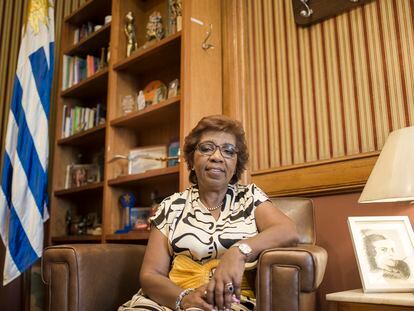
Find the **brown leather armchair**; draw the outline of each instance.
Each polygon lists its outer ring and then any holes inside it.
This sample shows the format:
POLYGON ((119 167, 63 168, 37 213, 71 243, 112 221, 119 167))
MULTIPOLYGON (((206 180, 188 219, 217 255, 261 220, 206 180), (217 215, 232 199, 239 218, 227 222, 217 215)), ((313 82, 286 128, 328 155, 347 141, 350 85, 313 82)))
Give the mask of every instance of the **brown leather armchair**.
MULTIPOLYGON (((42 261, 42 278, 48 288, 48 311, 114 311, 120 305, 131 297, 140 288, 139 273, 143 257, 145 246, 137 245, 113 244, 77 244, 46 247, 42 261)), ((259 257, 256 276, 257 309, 261 311, 276 311, 315 310, 315 300, 316 291, 323 278, 327 261, 327 254, 324 249, 315 245, 315 239, 313 205, 311 200, 302 198, 277 198, 271 200, 296 223, 300 236, 300 244, 296 247, 270 249, 263 252, 259 257)))

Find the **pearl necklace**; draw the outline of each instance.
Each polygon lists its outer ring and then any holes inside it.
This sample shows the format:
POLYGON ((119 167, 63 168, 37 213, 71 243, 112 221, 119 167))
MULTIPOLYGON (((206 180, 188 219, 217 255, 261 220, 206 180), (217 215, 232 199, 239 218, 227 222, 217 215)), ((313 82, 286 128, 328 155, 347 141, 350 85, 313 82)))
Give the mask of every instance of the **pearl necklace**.
POLYGON ((213 211, 218 209, 222 209, 220 208, 222 207, 224 202, 222 201, 221 203, 214 207, 206 207, 202 202, 200 198, 199 200, 200 204, 209 211, 213 211))

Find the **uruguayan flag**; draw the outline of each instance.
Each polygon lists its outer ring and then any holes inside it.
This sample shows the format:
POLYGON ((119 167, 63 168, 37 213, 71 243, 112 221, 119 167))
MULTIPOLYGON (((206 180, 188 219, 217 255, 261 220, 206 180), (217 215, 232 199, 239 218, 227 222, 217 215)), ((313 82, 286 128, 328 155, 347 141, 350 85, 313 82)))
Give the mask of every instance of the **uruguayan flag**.
POLYGON ((44 234, 43 225, 49 216, 47 208, 47 174, 49 146, 48 135, 48 125, 50 102, 50 93, 52 81, 54 56, 54 22, 53 3, 49 0, 28 0, 28 13, 22 31, 22 38, 14 84, 11 106, 9 113, 0 191, 0 233, 6 249, 3 284, 7 284, 16 278, 36 261, 42 255, 44 234))

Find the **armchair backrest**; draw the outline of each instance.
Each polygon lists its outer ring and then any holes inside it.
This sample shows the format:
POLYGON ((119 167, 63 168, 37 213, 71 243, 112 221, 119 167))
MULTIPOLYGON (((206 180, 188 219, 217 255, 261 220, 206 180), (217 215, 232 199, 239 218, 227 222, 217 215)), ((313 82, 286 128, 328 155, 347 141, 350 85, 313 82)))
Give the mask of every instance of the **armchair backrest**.
POLYGON ((299 244, 315 244, 315 233, 314 216, 314 212, 313 201, 307 198, 291 197, 279 197, 277 198, 271 198, 271 201, 291 219, 295 222, 299 235, 299 244))

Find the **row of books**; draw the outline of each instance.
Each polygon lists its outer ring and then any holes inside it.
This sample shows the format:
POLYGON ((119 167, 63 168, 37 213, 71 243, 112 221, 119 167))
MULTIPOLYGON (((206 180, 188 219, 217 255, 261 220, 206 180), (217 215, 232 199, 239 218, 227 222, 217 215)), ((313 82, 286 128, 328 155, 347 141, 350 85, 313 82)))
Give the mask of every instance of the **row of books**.
POLYGON ((104 107, 100 103, 95 107, 93 108, 77 106, 73 107, 69 107, 68 105, 63 105, 62 128, 62 138, 65 138, 82 131, 87 130, 105 122, 105 114, 104 107))
POLYGON ((86 59, 76 56, 63 55, 63 70, 62 89, 64 90, 70 87, 91 76, 99 70, 105 65, 101 63, 100 58, 91 55, 87 55, 86 59))

